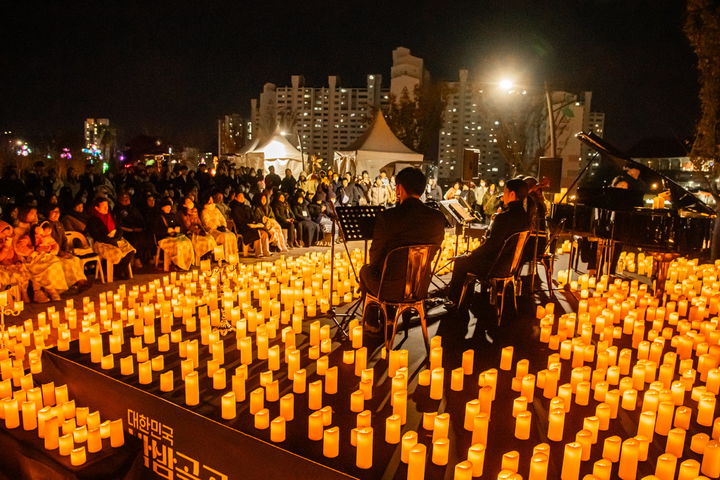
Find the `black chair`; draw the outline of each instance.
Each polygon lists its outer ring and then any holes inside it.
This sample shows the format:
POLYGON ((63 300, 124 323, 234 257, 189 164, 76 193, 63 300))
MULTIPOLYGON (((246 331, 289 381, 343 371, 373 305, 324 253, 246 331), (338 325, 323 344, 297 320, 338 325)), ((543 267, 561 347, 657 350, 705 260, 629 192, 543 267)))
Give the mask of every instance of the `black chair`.
POLYGON ((433 260, 441 247, 437 245, 424 244, 399 247, 392 250, 386 256, 377 293, 366 292, 362 323, 369 306, 373 304, 377 305, 384 315, 385 345, 387 351, 391 351, 397 331, 397 325, 403 313, 408 310, 413 309, 419 314, 426 349, 429 353, 429 341, 425 314, 424 301, 427 297, 429 285, 431 280, 433 260), (388 316, 388 307, 396 307, 392 322, 388 316), (387 329, 392 324, 392 335, 388 338, 387 329))
POLYGON ((472 290, 476 281, 480 281, 482 285, 488 285, 490 289, 490 303, 497 307, 498 296, 501 304, 498 309, 498 325, 504 310, 505 291, 508 285, 513 285, 513 297, 515 310, 517 311, 518 275, 522 260, 523 253, 530 231, 520 231, 509 236, 505 241, 497 257, 484 278, 479 278, 476 274, 468 273, 465 279, 458 305, 464 305, 468 292, 472 290))

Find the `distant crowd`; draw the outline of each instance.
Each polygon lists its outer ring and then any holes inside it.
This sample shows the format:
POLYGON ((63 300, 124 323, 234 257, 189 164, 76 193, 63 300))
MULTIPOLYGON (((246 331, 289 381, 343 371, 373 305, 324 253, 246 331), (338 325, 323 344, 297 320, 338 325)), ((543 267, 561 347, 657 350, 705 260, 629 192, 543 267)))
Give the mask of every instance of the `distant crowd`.
MULTIPOLYGON (((383 172, 372 179, 367 171, 354 176, 329 170, 296 177, 287 169, 282 177, 270 167, 268 172, 220 163, 215 173, 203 164, 194 171, 183 165, 137 165, 104 175, 94 164, 87 164, 84 171, 78 172, 71 168, 61 177, 56 170, 37 161, 31 169, 20 171, 11 166, 5 169, 0 180, 0 288, 17 287, 17 295, 25 301, 45 302, 60 299, 59 294, 68 291, 80 291, 90 285, 85 274, 84 256, 97 254, 105 262, 112 262, 117 278, 126 278, 134 268, 144 268, 163 255, 173 268, 185 270, 205 258, 232 260, 243 254, 264 257, 274 251, 285 252, 292 248, 326 245, 335 240, 331 235, 334 206, 357 205, 392 206, 396 203, 394 177, 383 172)), ((455 183, 445 194, 432 178, 422 198, 428 202, 461 197, 481 216, 488 218, 497 210, 499 203, 496 185, 455 183)))

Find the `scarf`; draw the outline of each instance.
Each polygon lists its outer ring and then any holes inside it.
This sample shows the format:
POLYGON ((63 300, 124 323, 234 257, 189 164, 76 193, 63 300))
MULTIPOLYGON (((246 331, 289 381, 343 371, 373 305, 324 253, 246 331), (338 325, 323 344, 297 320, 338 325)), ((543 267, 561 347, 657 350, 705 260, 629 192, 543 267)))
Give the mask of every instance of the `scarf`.
POLYGON ((106 228, 108 233, 109 233, 116 229, 115 223, 110 213, 104 214, 99 213, 94 207, 91 213, 100 220, 106 228))

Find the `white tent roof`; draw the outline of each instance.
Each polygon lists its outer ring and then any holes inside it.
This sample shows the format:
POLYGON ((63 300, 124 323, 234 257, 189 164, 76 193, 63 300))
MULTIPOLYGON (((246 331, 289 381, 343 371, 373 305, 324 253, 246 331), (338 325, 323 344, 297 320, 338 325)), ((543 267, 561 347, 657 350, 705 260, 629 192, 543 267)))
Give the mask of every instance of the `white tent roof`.
POLYGON ((341 151, 335 151, 335 158, 336 168, 340 171, 349 171, 355 173, 367 170, 371 176, 377 175, 381 169, 385 169, 390 175, 397 165, 407 166, 422 163, 423 155, 415 152, 402 143, 391 130, 381 111, 378 111, 373 122, 364 135, 351 145, 341 151))
POLYGON ((277 130, 270 138, 263 142, 254 141, 243 155, 244 158, 243 165, 255 168, 262 168, 267 171, 269 166, 274 166, 276 173, 282 174, 287 167, 292 171, 293 175, 298 176, 302 171, 302 160, 303 156, 299 150, 295 147, 277 130))

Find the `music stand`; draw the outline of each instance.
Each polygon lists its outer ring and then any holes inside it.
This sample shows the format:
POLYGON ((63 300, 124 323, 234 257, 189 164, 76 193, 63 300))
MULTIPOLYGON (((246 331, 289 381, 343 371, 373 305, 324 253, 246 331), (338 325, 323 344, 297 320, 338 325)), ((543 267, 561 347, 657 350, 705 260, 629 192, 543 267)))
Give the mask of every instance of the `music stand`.
MULTIPOLYGON (((340 227, 347 256, 351 259, 347 243, 351 240, 365 240, 365 264, 367 260, 367 241, 372 239, 376 218, 385 208, 381 206, 333 206, 334 215, 332 229, 333 241, 331 247, 331 263, 330 286, 331 297, 334 285, 335 231, 336 222, 340 227)), ((360 305, 362 296, 348 309, 348 313, 340 314, 336 312, 331 299, 328 314, 346 340, 350 338, 345 330, 348 320, 355 316, 360 305), (344 317, 343 322, 338 321, 338 317, 344 317)), ((357 280, 358 275, 351 260, 350 263, 357 280)))
POLYGON ((337 206, 336 210, 341 230, 346 241, 360 240, 364 240, 364 263, 367 263, 367 250, 368 240, 372 239, 375 224, 377 216, 386 209, 382 206, 369 206, 337 206))

